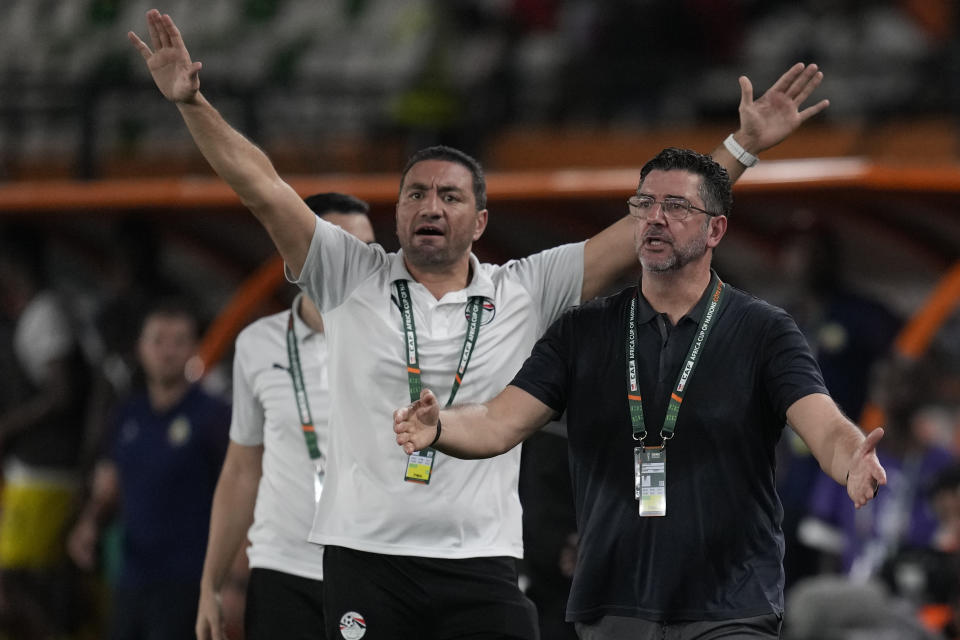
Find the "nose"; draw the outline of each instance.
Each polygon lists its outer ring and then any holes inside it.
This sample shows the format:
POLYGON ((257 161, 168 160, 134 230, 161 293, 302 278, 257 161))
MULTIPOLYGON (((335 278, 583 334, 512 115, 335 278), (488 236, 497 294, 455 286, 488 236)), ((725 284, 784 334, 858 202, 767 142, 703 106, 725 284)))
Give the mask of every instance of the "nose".
POLYGON ((644 220, 648 223, 653 223, 662 225, 666 223, 666 218, 663 209, 662 201, 654 201, 644 220))
POLYGON ((426 194, 421 202, 422 204, 420 213, 432 217, 438 217, 442 210, 442 202, 439 194, 437 190, 431 188, 426 194))

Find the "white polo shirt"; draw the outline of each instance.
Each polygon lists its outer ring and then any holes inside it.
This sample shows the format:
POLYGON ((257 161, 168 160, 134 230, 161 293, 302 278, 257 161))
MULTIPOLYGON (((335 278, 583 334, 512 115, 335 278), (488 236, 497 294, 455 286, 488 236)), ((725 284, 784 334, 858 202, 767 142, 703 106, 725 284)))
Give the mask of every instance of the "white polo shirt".
POLYGON ((407 456, 396 443, 392 425, 392 410, 410 401, 401 318, 393 283, 398 279, 408 279, 413 306, 423 384, 444 403, 449 396, 467 328, 466 305, 470 296, 479 295, 486 299, 478 338, 455 402, 480 402, 492 398, 509 384, 542 332, 567 308, 579 302, 583 276, 583 243, 566 245, 498 266, 481 263, 471 254, 472 280, 466 289, 448 293, 439 301, 408 274, 401 253, 388 253, 378 245, 366 245, 331 224, 319 219, 298 284, 310 294, 323 314, 329 351, 330 391, 330 441, 325 488, 314 519, 310 541, 375 553, 441 558, 504 556, 522 557, 521 509, 517 491, 520 447, 490 460, 460 460, 438 453, 428 486, 404 481, 407 456))
MULTIPOLYGON (((233 401, 230 439, 237 444, 249 446, 263 445, 262 474, 259 484, 253 523, 248 534, 250 545, 247 551, 250 567, 265 568, 316 580, 322 580, 322 548, 307 541, 316 505, 314 482, 316 466, 309 456, 293 391, 286 340, 289 310, 259 319, 241 331, 236 341, 233 371, 233 401)), ((327 372, 327 348, 324 334, 313 330, 294 312, 294 326, 308 400, 320 452, 325 452, 328 445, 329 394, 327 372)), ((293 309, 299 309, 299 295, 293 304, 293 309)))

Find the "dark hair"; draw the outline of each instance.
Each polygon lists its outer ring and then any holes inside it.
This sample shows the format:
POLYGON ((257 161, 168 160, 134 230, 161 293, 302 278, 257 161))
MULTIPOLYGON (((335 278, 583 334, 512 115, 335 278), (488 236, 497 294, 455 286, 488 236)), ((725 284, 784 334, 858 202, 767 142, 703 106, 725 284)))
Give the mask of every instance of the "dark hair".
POLYGON ((640 187, 649 173, 654 170, 683 170, 701 176, 702 180, 699 192, 707 210, 727 216, 731 213, 733 200, 732 195, 732 184, 726 169, 714 161, 711 157, 692 150, 671 147, 664 149, 656 156, 645 164, 641 171, 640 187))
POLYGON ((408 172, 417 163, 429 160, 441 160, 459 164, 469 170, 472 176, 473 190, 478 211, 486 208, 486 185, 483 170, 479 162, 471 156, 457 149, 442 145, 438 145, 422 149, 413 154, 408 160, 401 175, 400 188, 401 192, 408 172))
POLYGON ((194 331, 194 337, 199 338, 202 332, 200 317, 196 306, 190 298, 182 295, 171 295, 159 298, 148 305, 141 316, 140 329, 141 334, 150 319, 157 317, 171 318, 171 317, 188 319, 192 323, 194 331))
POLYGON ((313 212, 321 217, 330 213, 355 214, 365 214, 369 213, 369 205, 364 201, 351 195, 335 192, 326 192, 312 195, 304 198, 304 201, 313 212))

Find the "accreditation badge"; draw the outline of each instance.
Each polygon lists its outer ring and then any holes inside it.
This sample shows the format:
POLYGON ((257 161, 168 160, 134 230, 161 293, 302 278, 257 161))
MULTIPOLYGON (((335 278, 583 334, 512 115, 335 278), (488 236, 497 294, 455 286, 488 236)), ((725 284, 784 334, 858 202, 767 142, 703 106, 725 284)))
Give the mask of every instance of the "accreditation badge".
POLYGON ((666 515, 666 496, 665 447, 634 447, 635 471, 635 497, 639 502, 639 515, 645 517, 666 515))
POLYGON ((429 484, 436 453, 436 449, 428 448, 413 453, 409 456, 404 479, 405 481, 423 484, 429 484))

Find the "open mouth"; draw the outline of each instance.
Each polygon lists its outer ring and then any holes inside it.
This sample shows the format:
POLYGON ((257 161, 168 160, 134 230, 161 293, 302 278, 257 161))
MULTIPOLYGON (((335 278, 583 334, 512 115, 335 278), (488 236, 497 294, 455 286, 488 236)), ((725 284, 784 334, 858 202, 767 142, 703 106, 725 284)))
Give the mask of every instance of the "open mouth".
POLYGON ((439 227, 429 226, 423 226, 416 229, 415 234, 422 236, 444 236, 443 232, 439 227))

